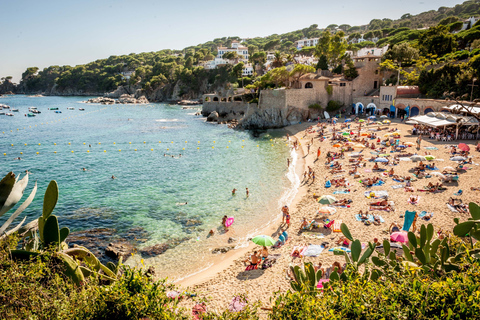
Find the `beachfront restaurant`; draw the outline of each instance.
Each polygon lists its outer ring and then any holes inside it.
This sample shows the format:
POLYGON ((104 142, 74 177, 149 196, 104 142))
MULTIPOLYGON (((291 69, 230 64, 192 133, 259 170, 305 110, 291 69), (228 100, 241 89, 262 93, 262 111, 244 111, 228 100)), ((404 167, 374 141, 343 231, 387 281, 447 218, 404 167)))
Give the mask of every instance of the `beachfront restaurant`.
POLYGON ((469 116, 444 112, 431 112, 426 115, 421 115, 412 117, 406 122, 415 126, 412 130, 412 134, 420 134, 429 136, 431 139, 435 139, 438 141, 448 141, 460 139, 462 140, 473 139, 477 139, 480 137, 479 130, 479 123, 477 119, 471 116, 469 116))

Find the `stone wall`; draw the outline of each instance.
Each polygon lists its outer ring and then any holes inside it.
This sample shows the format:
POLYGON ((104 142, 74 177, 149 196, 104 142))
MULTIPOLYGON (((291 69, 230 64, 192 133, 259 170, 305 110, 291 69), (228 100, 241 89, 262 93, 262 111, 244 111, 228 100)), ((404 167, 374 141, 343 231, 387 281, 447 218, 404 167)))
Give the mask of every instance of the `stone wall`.
POLYGON ((219 102, 207 101, 203 103, 202 110, 202 116, 208 116, 212 112, 216 111, 219 116, 219 121, 230 121, 234 119, 240 120, 246 114, 249 107, 257 107, 256 103, 250 104, 242 101, 224 102, 219 102))

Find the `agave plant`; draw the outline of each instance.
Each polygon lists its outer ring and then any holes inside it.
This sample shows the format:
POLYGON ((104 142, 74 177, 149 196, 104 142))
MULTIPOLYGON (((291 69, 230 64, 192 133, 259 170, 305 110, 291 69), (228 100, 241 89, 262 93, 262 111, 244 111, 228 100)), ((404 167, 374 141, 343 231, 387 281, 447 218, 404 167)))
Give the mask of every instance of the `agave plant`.
POLYGON ((42 214, 38 219, 38 237, 36 230, 29 230, 28 235, 29 239, 24 250, 10 250, 12 257, 18 259, 28 259, 39 255, 47 249, 53 249, 53 256, 60 260, 63 264, 64 268, 64 274, 71 278, 74 283, 79 284, 84 283, 86 277, 92 275, 96 275, 101 279, 108 282, 115 281, 119 272, 119 267, 122 263, 121 259, 117 265, 110 263, 105 266, 87 248, 79 246, 74 248, 69 248, 65 241, 70 232, 69 227, 59 228, 58 219, 52 213, 57 203, 58 197, 58 185, 53 179, 49 184, 45 193, 42 214))
MULTIPOLYGON (((14 172, 9 172, 0 182, 0 217, 11 210, 21 199, 28 184, 28 173, 19 181, 19 176, 15 176, 14 172)), ((36 183, 29 197, 26 199, 0 228, 0 239, 9 235, 17 231, 22 226, 26 219, 26 217, 15 227, 8 231, 6 231, 15 219, 30 205, 33 200, 37 190, 37 185, 36 183)))

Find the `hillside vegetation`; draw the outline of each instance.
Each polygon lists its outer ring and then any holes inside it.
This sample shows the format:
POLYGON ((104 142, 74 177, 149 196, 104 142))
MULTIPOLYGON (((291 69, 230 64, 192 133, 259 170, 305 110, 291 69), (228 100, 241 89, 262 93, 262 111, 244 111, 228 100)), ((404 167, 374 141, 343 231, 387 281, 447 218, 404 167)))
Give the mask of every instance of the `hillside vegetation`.
MULTIPOLYGON (((177 88, 177 97, 197 98, 205 93, 248 85, 259 80, 267 52, 276 52, 273 67, 281 67, 293 63, 296 55, 312 55, 322 60, 314 68, 331 69, 338 73, 353 69, 349 59, 343 56, 344 49, 356 51, 364 47, 368 47, 389 45, 392 50, 398 45, 406 43, 416 52, 413 56, 405 58, 398 54, 390 54, 390 62, 384 63, 383 68, 396 70, 401 69, 401 84, 418 84, 426 96, 435 98, 442 97, 445 90, 466 94, 466 84, 471 83, 473 78, 478 76, 478 53, 475 49, 480 48, 480 25, 468 26, 467 30, 460 31, 466 18, 473 16, 480 17, 480 0, 469 0, 452 8, 444 7, 414 15, 407 13, 397 20, 387 19, 374 19, 365 25, 353 26, 347 24, 329 25, 322 29, 315 24, 303 29, 281 34, 243 39, 243 44, 249 48, 250 61, 258 70, 253 79, 241 77, 242 63, 228 65, 212 70, 205 70, 202 65, 216 56, 218 46, 230 46, 232 41, 241 39, 235 36, 219 38, 180 50, 164 50, 153 52, 115 56, 76 66, 51 66, 42 70, 36 67, 29 67, 22 75, 22 81, 12 90, 19 93, 74 94, 84 93, 101 94, 115 90, 119 86, 132 85, 154 100, 171 98, 174 86, 177 88), (305 38, 319 37, 323 39, 327 34, 331 37, 341 37, 343 49, 339 50, 337 56, 325 62, 320 44, 316 47, 305 47, 298 51, 295 45, 295 41, 305 38), (164 90, 165 94, 158 97, 153 94, 157 90, 164 90), (124 75, 131 74, 130 80, 124 75), (358 44, 358 39, 366 40, 358 44)), ((5 77, 0 84, 0 93, 12 91, 11 77, 5 77)), ((270 86, 281 85, 284 81, 267 81, 270 86)), ((346 77, 355 78, 355 71, 346 77)), ((395 82, 394 78, 386 81, 395 82)))

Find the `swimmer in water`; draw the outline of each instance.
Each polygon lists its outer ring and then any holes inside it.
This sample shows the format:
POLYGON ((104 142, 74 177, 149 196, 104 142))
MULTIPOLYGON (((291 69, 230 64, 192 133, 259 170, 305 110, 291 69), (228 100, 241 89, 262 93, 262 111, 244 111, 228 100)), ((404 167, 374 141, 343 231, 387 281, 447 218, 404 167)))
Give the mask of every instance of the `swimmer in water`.
POLYGON ((116 179, 116 178, 113 174, 111 178, 112 179, 116 179))
POLYGON ((249 190, 250 189, 246 188, 246 196, 248 199, 249 195, 249 190))
POLYGON ((234 196, 236 192, 237 189, 234 188, 232 191, 232 196, 234 196))
POLYGON ((13 160, 21 160, 21 157, 16 157, 18 158, 14 158, 13 160))
POLYGON ((86 168, 82 168, 83 171, 87 171, 87 169, 86 168))

